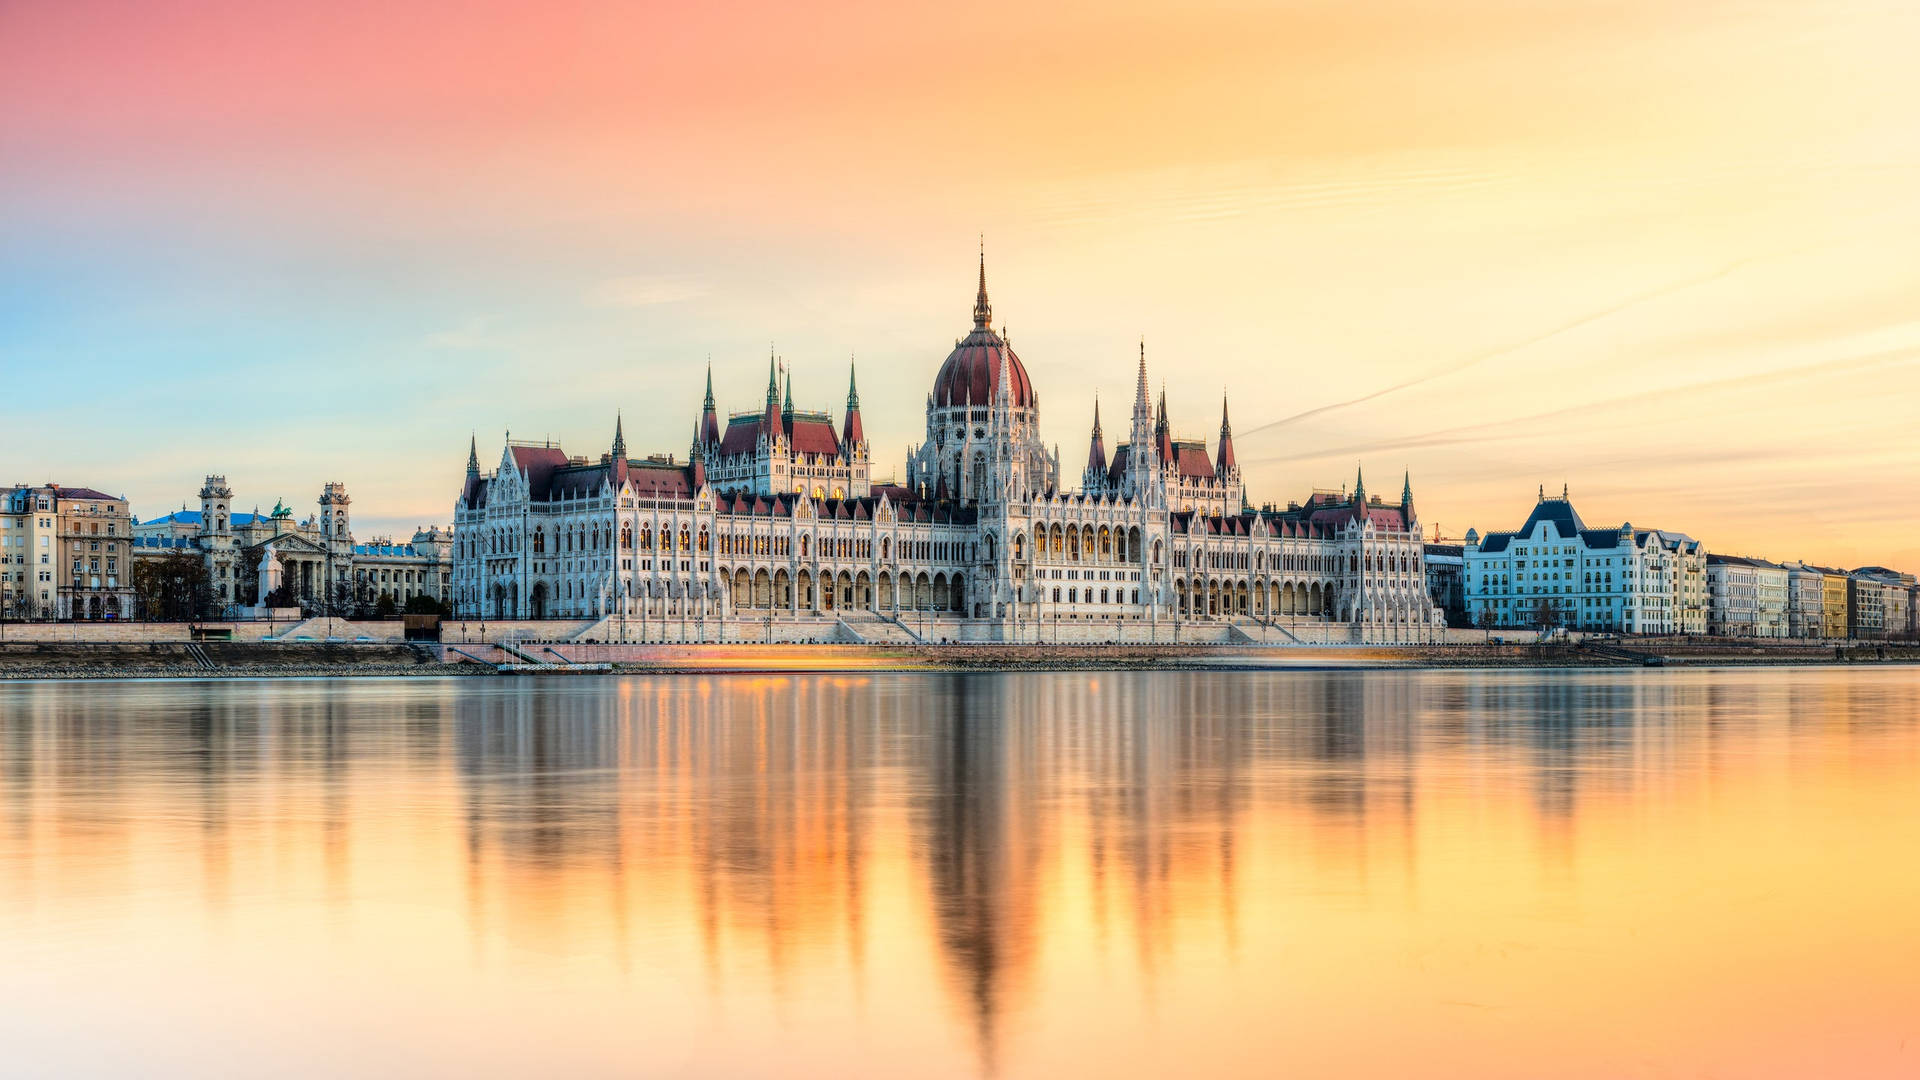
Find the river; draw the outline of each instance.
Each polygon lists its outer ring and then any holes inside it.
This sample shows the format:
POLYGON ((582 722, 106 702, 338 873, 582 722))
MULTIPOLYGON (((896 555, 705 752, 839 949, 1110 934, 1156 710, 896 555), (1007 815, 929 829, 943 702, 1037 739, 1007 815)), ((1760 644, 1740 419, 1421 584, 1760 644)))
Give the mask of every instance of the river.
POLYGON ((10 1076, 925 1076, 1915 1076, 1920 1061, 1920 668, 1074 673, 0 683, 0 1072, 10 1076))

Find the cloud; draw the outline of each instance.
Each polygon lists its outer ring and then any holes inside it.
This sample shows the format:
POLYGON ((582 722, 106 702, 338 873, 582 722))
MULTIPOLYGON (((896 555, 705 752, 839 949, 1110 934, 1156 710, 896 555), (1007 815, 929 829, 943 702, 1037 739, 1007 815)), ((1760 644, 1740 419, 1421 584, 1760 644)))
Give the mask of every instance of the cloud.
POLYGON ((587 294, 588 303, 598 307, 635 308, 683 302, 706 295, 710 287, 703 281, 686 275, 634 275, 608 279, 597 284, 587 294))

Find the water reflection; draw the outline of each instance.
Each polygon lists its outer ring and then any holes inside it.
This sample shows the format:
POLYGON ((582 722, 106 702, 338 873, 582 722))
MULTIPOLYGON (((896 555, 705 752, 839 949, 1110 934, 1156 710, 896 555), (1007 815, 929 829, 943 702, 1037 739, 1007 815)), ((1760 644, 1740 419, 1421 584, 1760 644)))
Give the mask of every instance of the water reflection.
MULTIPOLYGON (((1911 874, 1857 870, 1849 901, 1775 863, 1871 823, 1889 836, 1920 836, 1912 803, 1920 682, 1910 671, 1757 671, 703 677, 611 680, 45 684, 1 686, 0 990, 43 1021, 116 1006, 110 994, 45 995, 67 967, 184 964, 211 978, 245 978, 318 1013, 421 1012, 409 1051, 422 1064, 511 1073, 522 1041, 589 1072, 683 1068, 712 1073, 1045 1074, 1089 1066, 1128 1076, 1180 1069, 1246 1076, 1340 1060, 1348 1072, 1424 1071, 1443 1050, 1482 1073, 1523 1075, 1582 1051, 1597 1076, 1620 1064, 1596 1020, 1657 1027, 1661 993, 1595 990, 1592 947, 1710 969, 1744 943, 1675 939, 1717 906, 1709 871, 1781 894, 1729 919, 1778 934, 1783 916, 1915 896, 1911 874), (642 1046, 609 1041, 592 1015, 539 1014, 532 1026, 445 1037, 423 1002, 481 991, 527 1007, 554 986, 685 1023, 642 1046), (274 959, 276 949, 324 971, 419 961, 364 1001, 296 982, 274 959), (1662 912, 1675 924, 1638 941, 1607 935, 1662 912), (1458 1016, 1477 993, 1529 1018, 1458 1016), (1400 1038, 1357 1045, 1358 1015, 1400 1038)), ((1656 1038, 1644 1060, 1684 1067, 1794 1060, 1762 1030, 1656 1038)), ((1862 1034, 1860 1043, 1804 1040, 1871 1073, 1893 1051, 1862 1034)), ((39 1039, 56 1072, 103 1064, 90 1047, 39 1039)), ((1896 998, 1916 991, 1912 969, 1865 982, 1896 998)), ((1802 955, 1803 981, 1835 974, 1802 955)), ((255 1048, 284 1073, 286 1046, 255 1048)), ((1864 931, 1859 949, 1891 944, 1864 931)))

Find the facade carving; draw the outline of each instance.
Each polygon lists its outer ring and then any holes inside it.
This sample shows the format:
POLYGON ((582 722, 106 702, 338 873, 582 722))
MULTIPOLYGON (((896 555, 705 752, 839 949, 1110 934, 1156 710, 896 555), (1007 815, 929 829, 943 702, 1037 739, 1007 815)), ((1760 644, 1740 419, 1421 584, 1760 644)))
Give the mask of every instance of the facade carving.
POLYGON ((774 364, 762 407, 720 420, 710 374, 687 456, 630 457, 618 417, 610 449, 593 460, 545 443, 506 441, 492 468, 483 472, 475 440, 455 508, 453 594, 456 616, 473 619, 606 619, 608 640, 1181 640, 1276 640, 1309 629, 1316 640, 1417 641, 1433 638, 1444 620, 1427 595, 1422 543, 1409 481, 1396 501, 1371 495, 1360 478, 1352 492, 1317 492, 1303 503, 1255 508, 1247 501, 1224 406, 1218 447, 1172 438, 1163 389, 1156 407, 1149 399, 1145 350, 1140 353, 1128 439, 1107 460, 1097 414, 1079 489, 1063 487, 1059 457, 1040 441, 1038 396, 1025 366, 992 322, 983 260, 970 329, 939 367, 926 403, 926 438, 908 452, 903 483, 876 483, 853 376, 838 431, 827 414, 796 411, 774 364))
POLYGON ((226 610, 254 605, 259 595, 259 568, 270 549, 301 607, 312 613, 348 613, 372 608, 384 594, 399 608, 416 595, 444 603, 451 588, 452 531, 439 527, 420 527, 406 543, 382 537, 358 543, 351 532, 351 499, 343 482, 327 482, 317 500, 316 512, 298 521, 292 509, 279 502, 270 513, 233 511, 233 492, 223 475, 208 475, 199 493, 199 510, 180 510, 133 525, 135 559, 159 558, 182 551, 196 555, 205 563, 216 607, 226 610))

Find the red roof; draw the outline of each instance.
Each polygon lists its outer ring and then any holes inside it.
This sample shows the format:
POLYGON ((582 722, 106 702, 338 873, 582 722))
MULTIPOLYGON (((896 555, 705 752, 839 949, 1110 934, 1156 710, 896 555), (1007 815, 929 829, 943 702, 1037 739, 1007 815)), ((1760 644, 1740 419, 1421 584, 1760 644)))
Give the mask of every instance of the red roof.
POLYGON ((1177 472, 1180 477, 1213 480, 1216 475, 1211 461, 1209 460, 1203 443, 1187 443, 1183 442, 1175 445, 1177 472))
POLYGON ((734 456, 752 453, 764 425, 762 415, 731 418, 720 442, 719 453, 724 456, 734 456))
POLYGON ((59 498, 65 500, 113 500, 117 497, 90 488, 57 486, 50 488, 59 498))
POLYGON ((997 387, 1002 363, 1010 364, 1009 376, 1014 406, 1024 408, 1032 407, 1033 397, 1031 383, 1022 363, 996 332, 988 328, 976 328, 963 339, 948 356, 936 375, 932 391, 935 407, 962 407, 968 404, 983 406, 990 404, 997 387))
MULTIPOLYGON (((794 419, 785 436, 795 453, 835 456, 839 454, 841 445, 830 419, 817 419, 808 416, 794 419)), ((762 415, 733 417, 720 441, 719 454, 723 456, 747 455, 753 453, 766 424, 762 415)))
POLYGON ((830 420, 795 419, 787 436, 795 453, 835 456, 840 452, 840 443, 830 420))
POLYGON ((537 500, 545 497, 554 469, 567 465, 567 457, 562 449, 551 447, 512 446, 510 450, 516 468, 527 476, 530 497, 537 500))
POLYGON ((695 493, 689 470, 687 466, 628 461, 627 481, 638 496, 644 498, 689 498, 695 493))

